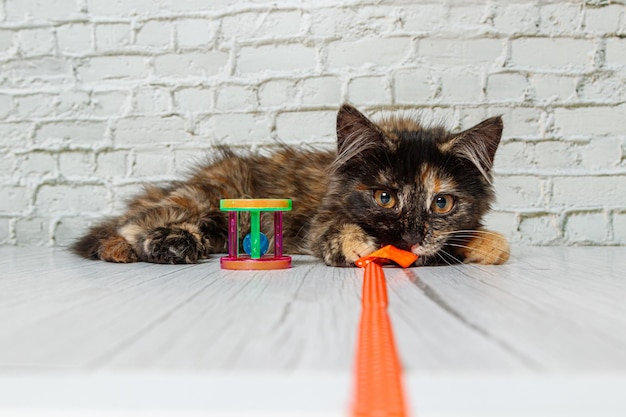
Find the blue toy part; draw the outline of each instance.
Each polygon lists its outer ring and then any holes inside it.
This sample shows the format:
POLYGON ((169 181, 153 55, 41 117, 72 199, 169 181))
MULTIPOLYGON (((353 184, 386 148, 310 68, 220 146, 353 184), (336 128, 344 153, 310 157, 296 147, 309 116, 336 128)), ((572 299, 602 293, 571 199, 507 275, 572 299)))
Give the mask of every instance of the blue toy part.
MULTIPOLYGON (((269 240, 265 234, 261 233, 260 236, 260 255, 262 256, 268 251, 269 247, 269 240)), ((244 252, 249 255, 251 255, 251 235, 249 232, 244 238, 242 243, 244 252)))

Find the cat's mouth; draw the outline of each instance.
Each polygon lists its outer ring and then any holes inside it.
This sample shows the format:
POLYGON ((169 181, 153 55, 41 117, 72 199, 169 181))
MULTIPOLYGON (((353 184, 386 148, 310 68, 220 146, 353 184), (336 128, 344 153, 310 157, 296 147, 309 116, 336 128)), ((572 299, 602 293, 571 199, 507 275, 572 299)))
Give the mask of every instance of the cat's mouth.
POLYGON ((420 244, 413 244, 409 249, 411 252, 420 257, 428 257, 433 256, 438 253, 439 249, 440 248, 427 247, 420 244))

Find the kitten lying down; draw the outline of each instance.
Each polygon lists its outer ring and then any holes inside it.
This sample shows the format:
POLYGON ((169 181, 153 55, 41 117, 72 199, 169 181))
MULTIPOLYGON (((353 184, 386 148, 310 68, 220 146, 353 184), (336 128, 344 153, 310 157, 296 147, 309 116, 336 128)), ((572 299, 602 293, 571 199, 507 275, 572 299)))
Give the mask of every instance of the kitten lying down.
MULTIPOLYGON (((471 262, 485 264, 502 264, 509 258, 509 246, 504 236, 483 229, 481 221, 495 197, 490 174, 503 127, 501 117, 491 118, 461 133, 453 134, 441 128, 423 128, 414 120, 392 116, 375 124, 349 104, 340 108, 337 119, 337 151, 317 151, 284 146, 271 155, 237 155, 225 148, 218 150, 212 162, 197 168, 190 178, 164 187, 148 186, 145 191, 131 200, 125 213, 94 226, 73 247, 74 252, 87 258, 115 262, 194 263, 214 253, 227 252, 227 216, 218 209, 221 198, 292 198, 294 210, 284 216, 284 252, 313 254, 331 266, 352 266, 355 260, 385 245, 391 244, 419 255, 417 265, 471 262)), ((263 221, 265 230, 271 230, 271 217, 263 221)))

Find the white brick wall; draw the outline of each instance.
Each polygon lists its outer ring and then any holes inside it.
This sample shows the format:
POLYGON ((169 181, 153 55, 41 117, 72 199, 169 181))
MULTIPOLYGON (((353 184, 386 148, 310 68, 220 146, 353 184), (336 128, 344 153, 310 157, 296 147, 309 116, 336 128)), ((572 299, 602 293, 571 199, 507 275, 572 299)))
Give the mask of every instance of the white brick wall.
POLYGON ((179 178, 191 162, 202 157, 218 141, 245 147, 271 145, 277 140, 329 144, 334 140, 335 111, 347 99, 367 112, 381 106, 424 115, 427 120, 444 120, 449 128, 464 129, 490 115, 502 114, 505 122, 504 138, 496 162, 497 204, 487 220, 490 226, 507 234, 516 244, 626 244, 626 7, 622 1, 528 1, 284 0, 0 0, 0 245, 65 245, 97 218, 120 211, 123 199, 138 190, 142 182, 179 178))

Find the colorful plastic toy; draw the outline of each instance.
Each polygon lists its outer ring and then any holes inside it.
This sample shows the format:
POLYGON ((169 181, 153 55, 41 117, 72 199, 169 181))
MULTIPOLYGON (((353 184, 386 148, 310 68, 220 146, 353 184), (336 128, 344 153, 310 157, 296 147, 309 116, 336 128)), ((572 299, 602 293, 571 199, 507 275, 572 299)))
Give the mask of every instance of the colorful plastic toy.
POLYGON ((390 320, 387 311, 388 300, 385 276, 381 264, 391 260, 403 267, 408 267, 417 259, 417 255, 391 246, 386 246, 371 254, 356 261, 356 265, 364 268, 364 275, 362 295, 362 309, 357 350, 357 356, 354 379, 354 394, 352 408, 352 417, 386 416, 403 417, 408 415, 406 402, 402 382, 402 368, 397 352, 390 320))
POLYGON ((283 212, 292 210, 292 201, 288 199, 222 199, 220 203, 220 210, 229 212, 228 255, 220 259, 221 269, 240 270, 257 270, 286 269, 291 267, 291 256, 283 256, 283 238, 282 234, 283 226, 283 212), (273 253, 265 254, 269 245, 269 239, 260 232, 260 218, 261 212, 274 212, 274 244, 273 253), (249 212, 251 229, 244 239, 243 245, 246 255, 240 254, 239 227, 239 212, 249 212))

